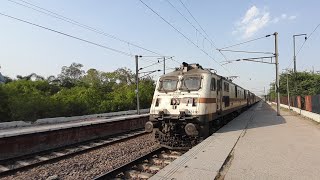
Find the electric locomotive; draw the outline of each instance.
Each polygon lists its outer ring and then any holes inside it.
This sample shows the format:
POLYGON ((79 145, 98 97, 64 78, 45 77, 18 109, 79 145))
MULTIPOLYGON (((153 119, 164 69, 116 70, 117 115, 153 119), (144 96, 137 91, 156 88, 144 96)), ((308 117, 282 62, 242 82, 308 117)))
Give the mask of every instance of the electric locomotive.
POLYGON ((226 116, 238 113, 243 109, 255 103, 256 99, 254 94, 240 87, 227 78, 218 75, 209 69, 205 69, 198 64, 188 64, 184 62, 180 68, 176 68, 173 72, 165 74, 158 79, 150 110, 150 117, 145 126, 146 132, 153 132, 156 138, 162 146, 172 149, 188 149, 195 145, 202 140, 210 135, 215 128, 220 126, 226 116))

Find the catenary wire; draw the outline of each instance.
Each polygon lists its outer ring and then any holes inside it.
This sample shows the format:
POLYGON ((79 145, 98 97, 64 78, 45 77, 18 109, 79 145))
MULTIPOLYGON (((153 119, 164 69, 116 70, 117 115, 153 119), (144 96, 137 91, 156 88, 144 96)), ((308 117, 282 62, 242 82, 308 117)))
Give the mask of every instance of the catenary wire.
POLYGON ((30 25, 35 26, 39 28, 41 28, 52 32, 57 33, 61 35, 63 35, 77 40, 88 43, 92 45, 93 45, 116 52, 120 54, 132 57, 132 56, 134 56, 129 53, 119 50, 103 45, 87 40, 71 35, 63 32, 59 31, 43 26, 30 22, 25 20, 8 15, 0 12, 0 15, 16 20, 30 25))
MULTIPOLYGON (((191 12, 184 3, 180 0, 179 0, 182 5, 193 19, 205 34, 206 36, 206 37, 199 31, 198 30, 198 29, 194 27, 192 23, 189 21, 188 21, 196 30, 196 32, 200 32, 198 33, 204 37, 204 40, 208 40, 208 41, 215 49, 216 51, 218 48, 208 34, 204 29, 193 15, 191 12)), ((226 61, 228 61, 228 59, 225 54, 221 51, 218 51, 225 60, 226 61)), ((176 8, 172 5, 179 13, 181 15, 186 19, 187 19, 184 15, 177 10, 177 8, 176 8)), ((245 84, 242 81, 238 80, 240 83, 245 84)), ((220 66, 225 67, 223 66, 219 63, 220 66)), ((230 73, 229 69, 228 72, 230 73)), ((171 2, 170 4, 172 4, 171 2)))
MULTIPOLYGON (((164 56, 159 53, 149 49, 143 47, 128 41, 124 40, 120 38, 110 34, 98 29, 84 24, 72 19, 44 8, 24 0, 18 0, 26 4, 24 4, 20 3, 13 0, 7 0, 18 5, 28 8, 46 15, 54 18, 59 19, 63 21, 74 25, 88 30, 107 37, 114 39, 127 44, 131 54, 132 56, 130 45, 135 47, 149 52, 160 56, 164 56), (32 6, 34 7, 29 7, 32 6)), ((182 64, 178 60, 171 58, 171 60, 179 64, 182 64)))
MULTIPOLYGON (((180 2, 187 11, 189 14, 198 25, 200 27, 207 37, 207 38, 204 39, 210 40, 209 41, 214 48, 217 49, 218 49, 214 42, 212 40, 209 36, 208 34, 196 19, 191 12, 187 7, 182 1, 183 0, 179 0, 180 2)), ((226 61, 228 61, 228 59, 225 54, 221 51, 218 51, 222 56, 225 60, 226 61)), ((241 80, 237 80, 242 84, 244 84, 241 80)), ((201 32, 200 34, 202 35, 201 32)), ((220 65, 222 66, 221 63, 220 65)))
MULTIPOLYGON (((205 34, 208 37, 206 37, 203 35, 204 39, 209 41, 212 46, 216 48, 214 49, 217 49, 217 47, 213 41, 209 36, 208 34, 196 19, 192 14, 191 12, 181 0, 179 0, 180 2, 187 11, 189 14, 201 29, 205 34)), ((226 61, 228 60, 225 54, 223 54, 220 50, 219 52, 226 61)), ((202 36, 202 33, 199 31, 198 30, 198 29, 194 27, 196 30, 197 31, 201 34, 202 36)), ((182 13, 178 13, 181 14, 185 19, 185 17, 182 13)), ((193 26, 193 25, 189 20, 188 22, 193 26)))
POLYGON ((211 56, 205 51, 202 49, 189 38, 174 26, 168 21, 164 18, 158 13, 143 1, 141 0, 139 0, 139 1, 155 14, 160 18, 166 23, 170 26, 181 35, 192 44, 202 51, 205 54, 210 58, 220 65, 220 66, 228 72, 231 73, 228 69, 222 66, 221 65, 220 63, 211 56))
POLYGON ((242 42, 228 46, 221 48, 220 47, 221 50, 226 49, 237 46, 251 42, 259 40, 265 38, 269 37, 271 35, 267 35, 265 36, 264 36, 257 38, 242 42))
POLYGON ((160 53, 159 53, 143 47, 130 42, 119 38, 113 35, 107 33, 103 31, 81 23, 72 19, 59 14, 41 7, 28 2, 23 0, 19 0, 26 4, 24 4, 20 3, 13 0, 7 0, 13 3, 17 4, 41 13, 51 17, 56 18, 69 23, 88 30, 99 34, 105 36, 119 41, 130 45, 149 52, 154 54, 161 55, 160 53), (30 5, 34 7, 27 6, 30 5), (27 4, 29 5, 24 5, 27 4))
MULTIPOLYGON (((296 56, 300 53, 306 42, 312 35, 317 29, 320 25, 319 23, 315 28, 310 34, 307 38, 307 40, 305 40, 297 52, 296 56)), ((291 60, 290 64, 286 67, 288 68, 284 68, 286 69, 290 68, 291 64, 292 66, 293 60, 291 60)))
POLYGON ((307 38, 299 49, 296 55, 297 56, 298 55, 305 44, 306 42, 312 35, 317 29, 320 25, 319 23, 316 27, 307 38))
POLYGON ((219 49, 217 50, 220 51, 224 51, 231 52, 246 53, 261 54, 275 54, 272 52, 268 52, 254 51, 247 51, 237 50, 233 50, 225 49, 227 50, 219 49))

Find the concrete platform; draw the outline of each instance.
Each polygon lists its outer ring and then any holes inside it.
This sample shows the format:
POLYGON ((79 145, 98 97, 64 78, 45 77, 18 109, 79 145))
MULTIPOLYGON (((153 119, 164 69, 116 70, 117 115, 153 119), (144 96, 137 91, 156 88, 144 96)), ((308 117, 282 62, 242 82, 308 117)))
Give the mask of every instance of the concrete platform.
POLYGON ((143 117, 149 117, 149 114, 143 114, 139 115, 125 115, 120 117, 102 118, 88 119, 90 120, 82 121, 70 122, 55 124, 40 125, 34 126, 22 127, 6 129, 0 129, 0 138, 7 137, 22 135, 34 133, 38 133, 42 132, 58 130, 71 128, 85 126, 100 124, 102 124, 110 122, 119 121, 143 117))
POLYGON ((285 111, 281 112, 282 116, 276 116, 276 113, 271 106, 264 102, 260 102, 248 110, 232 121, 201 143, 193 148, 152 177, 150 179, 252 179, 319 179, 320 175, 320 127, 315 123, 285 111))
POLYGON ((0 160, 3 160, 31 154, 62 147, 103 137, 107 137, 118 134, 140 129, 144 128, 145 123, 149 118, 149 114, 144 114, 142 115, 128 115, 119 117, 115 117, 107 119, 102 118, 100 119, 92 119, 84 121, 72 122, 65 123, 34 126, 0 130, 0 160))

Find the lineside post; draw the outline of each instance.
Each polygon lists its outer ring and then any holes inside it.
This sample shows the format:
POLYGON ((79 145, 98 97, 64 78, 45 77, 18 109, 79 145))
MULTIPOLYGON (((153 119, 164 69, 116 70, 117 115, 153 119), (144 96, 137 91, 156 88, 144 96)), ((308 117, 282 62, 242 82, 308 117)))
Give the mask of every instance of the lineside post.
POLYGON ((165 65, 166 57, 163 57, 163 74, 165 74, 165 65))
POLYGON ((279 70, 278 53, 278 33, 276 32, 274 33, 275 39, 275 58, 276 74, 276 83, 275 87, 276 85, 277 101, 277 116, 280 116, 280 99, 279 84, 280 86, 279 81, 279 70))
POLYGON ((140 110, 139 99, 139 75, 138 60, 139 56, 137 55, 135 55, 136 71, 136 89, 135 93, 136 91, 137 105, 136 103, 137 107, 137 114, 140 114, 140 110))
POLYGON ((288 102, 289 110, 291 110, 290 105, 290 98, 289 85, 289 81, 288 77, 289 75, 287 71, 287 90, 288 102))

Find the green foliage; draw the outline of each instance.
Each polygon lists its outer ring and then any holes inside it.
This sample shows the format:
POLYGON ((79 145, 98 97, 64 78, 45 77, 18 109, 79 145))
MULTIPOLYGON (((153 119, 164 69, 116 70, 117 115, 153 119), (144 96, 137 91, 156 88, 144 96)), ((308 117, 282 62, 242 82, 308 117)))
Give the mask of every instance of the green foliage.
MULTIPOLYGON (((283 96, 287 96, 287 77, 288 79, 289 91, 291 96, 298 96, 313 95, 320 94, 320 74, 316 73, 306 72, 299 72, 295 73, 291 71, 290 72, 284 73, 280 75, 280 84, 279 91, 282 97, 283 96)), ((275 92, 274 90, 275 84, 271 83, 270 93, 269 94, 272 100, 275 96, 275 92)))
MULTIPOLYGON (((125 110, 136 109, 135 76, 130 69, 121 68, 113 72, 102 72, 95 69, 89 69, 86 73, 80 68, 84 67, 80 64, 72 63, 69 67, 65 66, 62 68, 61 72, 57 77, 51 76, 44 78, 33 73, 27 76, 18 76, 17 79, 9 81, 5 84, 0 84, 0 122, 21 120, 26 121, 33 121, 40 118, 44 118, 66 116, 72 116, 125 110)), ((149 78, 144 79, 140 79, 140 100, 141 108, 149 108, 153 97, 154 87, 154 81, 149 78)))
POLYGON ((4 86, 3 84, 0 84, 0 120, 9 120, 10 118, 10 112, 8 106, 8 95, 5 93, 4 86))

